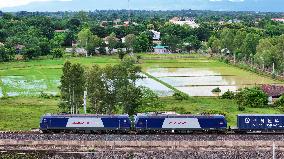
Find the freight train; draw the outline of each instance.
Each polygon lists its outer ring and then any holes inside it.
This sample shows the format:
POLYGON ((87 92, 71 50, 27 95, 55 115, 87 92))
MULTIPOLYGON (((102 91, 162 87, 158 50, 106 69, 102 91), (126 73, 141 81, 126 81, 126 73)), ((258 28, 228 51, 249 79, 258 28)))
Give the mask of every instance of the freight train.
POLYGON ((284 115, 272 115, 250 114, 243 114, 237 115, 237 127, 233 128, 229 127, 224 115, 186 115, 159 113, 144 113, 131 117, 128 115, 75 115, 67 114, 53 115, 49 114, 42 116, 40 123, 40 130, 44 133, 72 132, 73 133, 196 133, 194 132, 211 133, 215 132, 224 133, 230 132, 239 133, 259 132, 261 133, 274 132, 284 132, 284 115))

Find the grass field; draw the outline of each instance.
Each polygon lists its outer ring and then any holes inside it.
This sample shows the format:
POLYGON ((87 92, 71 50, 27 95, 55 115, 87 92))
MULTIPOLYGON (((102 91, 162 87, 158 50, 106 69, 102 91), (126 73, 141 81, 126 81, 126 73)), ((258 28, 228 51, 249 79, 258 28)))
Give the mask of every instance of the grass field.
MULTIPOLYGON (((102 66, 110 64, 115 64, 119 62, 118 56, 98 56, 100 57, 80 58, 73 58, 50 60, 37 60, 26 62, 22 62, 0 63, 0 81, 1 92, 24 92, 33 90, 37 91, 43 89, 47 91, 58 91, 58 83, 53 81, 58 81, 61 75, 61 69, 65 61, 78 62, 88 67, 94 64, 98 64, 102 66), (25 83, 3 83, 3 79, 8 78, 23 78, 25 83), (45 84, 45 87, 41 88, 41 83, 38 85, 30 86, 35 81, 41 82, 45 84), (26 82, 30 85, 25 86, 26 82)), ((53 113, 57 112, 57 104, 60 99, 42 99, 36 94, 31 94, 29 95, 20 95, 16 97, 6 98, 0 98, 0 130, 29 130, 33 128, 38 128, 40 116, 46 113, 53 113)), ((250 77, 249 81, 258 81, 261 77, 264 82, 273 83, 279 83, 279 82, 266 77, 262 77, 253 73, 239 69, 217 61, 211 60, 206 57, 201 57, 198 55, 191 55, 190 59, 187 55, 182 55, 185 57, 180 59, 175 59, 175 55, 142 55, 141 65, 144 71, 150 68, 158 68, 162 67, 175 69, 176 68, 208 68, 217 70, 222 72, 225 74, 237 74, 240 79, 243 77, 250 77)), ((208 98, 202 97, 191 97, 190 100, 184 101, 179 101, 175 100, 171 97, 163 97, 161 99, 165 106, 165 107, 162 111, 182 110, 186 112, 190 112, 196 114, 212 110, 215 111, 225 112, 230 125, 236 125, 236 115, 240 113, 263 113, 267 114, 276 113, 282 113, 282 111, 274 108, 248 108, 243 112, 239 112, 237 109, 237 105, 234 101, 228 100, 222 100, 215 97, 208 98)))
POLYGON ((44 99, 36 97, 10 97, 12 98, 8 98, 2 99, 0 101, 0 130, 3 131, 13 131, 26 130, 30 130, 34 128, 38 128, 39 126, 40 117, 44 114, 49 113, 54 113, 58 112, 57 107, 58 99, 44 99))

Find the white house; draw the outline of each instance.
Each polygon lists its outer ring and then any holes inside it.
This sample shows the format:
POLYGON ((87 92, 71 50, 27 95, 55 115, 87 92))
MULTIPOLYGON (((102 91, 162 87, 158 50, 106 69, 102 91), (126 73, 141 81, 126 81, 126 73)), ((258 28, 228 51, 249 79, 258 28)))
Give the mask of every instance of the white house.
POLYGON ((198 28, 199 26, 200 25, 196 23, 194 18, 186 18, 185 20, 181 20, 181 18, 175 17, 176 18, 172 18, 172 19, 168 21, 171 23, 179 25, 188 25, 192 28, 198 28))
POLYGON ((154 30, 150 30, 153 34, 153 40, 160 40, 161 33, 159 32, 154 30))

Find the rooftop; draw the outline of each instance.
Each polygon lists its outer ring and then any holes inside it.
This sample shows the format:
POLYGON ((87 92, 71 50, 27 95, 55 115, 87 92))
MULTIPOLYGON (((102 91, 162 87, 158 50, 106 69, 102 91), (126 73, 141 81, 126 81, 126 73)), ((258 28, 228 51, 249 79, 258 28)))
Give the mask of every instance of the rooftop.
POLYGON ((271 85, 265 84, 267 85, 262 85, 261 89, 265 92, 268 96, 276 98, 282 96, 280 95, 284 94, 284 86, 271 85))

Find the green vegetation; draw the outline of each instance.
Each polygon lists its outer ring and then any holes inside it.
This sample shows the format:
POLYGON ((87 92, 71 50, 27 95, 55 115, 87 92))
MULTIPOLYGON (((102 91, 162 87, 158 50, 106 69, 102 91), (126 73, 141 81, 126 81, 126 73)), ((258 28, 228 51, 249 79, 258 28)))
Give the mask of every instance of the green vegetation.
MULTIPOLYGON (((149 111, 176 111, 180 113, 191 113, 195 114, 206 113, 216 113, 225 114, 231 126, 236 124, 236 115, 239 113, 262 113, 267 114, 278 113, 282 113, 283 109, 269 107, 259 108, 252 108, 248 107, 244 110, 240 112, 237 103, 233 100, 214 98, 191 97, 184 100, 177 100, 173 97, 160 98, 160 101, 152 97, 148 100, 154 100, 158 103, 154 105, 146 105, 150 102, 144 102, 143 109, 139 109, 138 112, 149 111)), ((60 92, 55 83, 48 83, 52 80, 59 80, 61 75, 61 70, 65 61, 69 61, 73 63, 79 63, 86 67, 91 67, 94 63, 102 66, 118 64, 120 60, 117 56, 96 56, 87 58, 83 57, 78 58, 72 57, 65 57, 65 59, 58 59, 52 60, 48 59, 38 60, 34 60, 27 62, 18 62, 0 63, 0 74, 2 77, 9 76, 22 76, 30 81, 43 79, 47 86, 47 90, 54 90, 60 92)), ((0 107, 1 117, 0 130, 29 130, 32 128, 38 128, 40 116, 48 112, 53 113, 58 112, 57 107, 58 109, 59 98, 54 98, 42 93, 42 98, 31 96, 41 96, 34 94, 35 95, 25 97, 21 96, 12 98, 0 99, 1 109, 0 107), (10 120, 15 118, 17 120, 10 120)), ((231 75, 239 81, 246 83, 257 81, 261 81, 263 83, 275 83, 280 81, 274 80, 264 77, 255 74, 223 63, 218 61, 209 59, 196 54, 190 55, 159 55, 139 54, 142 58, 141 63, 142 69, 145 71, 150 68, 168 67, 169 68, 176 69, 173 67, 202 69, 203 68, 210 68, 219 72, 225 75, 231 75), (183 56, 183 58, 176 59, 175 56, 183 56)), ((26 91, 26 89, 15 89, 11 86, 6 86, 7 91, 26 91)), ((168 85, 169 88, 174 86, 168 85)))
POLYGON ((245 88, 241 90, 241 91, 236 94, 235 99, 237 100, 237 104, 240 106, 247 107, 257 108, 266 107, 268 106, 268 95, 265 94, 260 88, 256 87, 252 88, 245 88))
POLYGON ((0 99, 0 130, 3 131, 15 131, 26 130, 37 129, 39 126, 40 117, 44 114, 49 113, 54 113, 58 112, 58 103, 59 99, 57 98, 47 99, 35 97, 12 97, 10 98, 4 98, 0 99))

